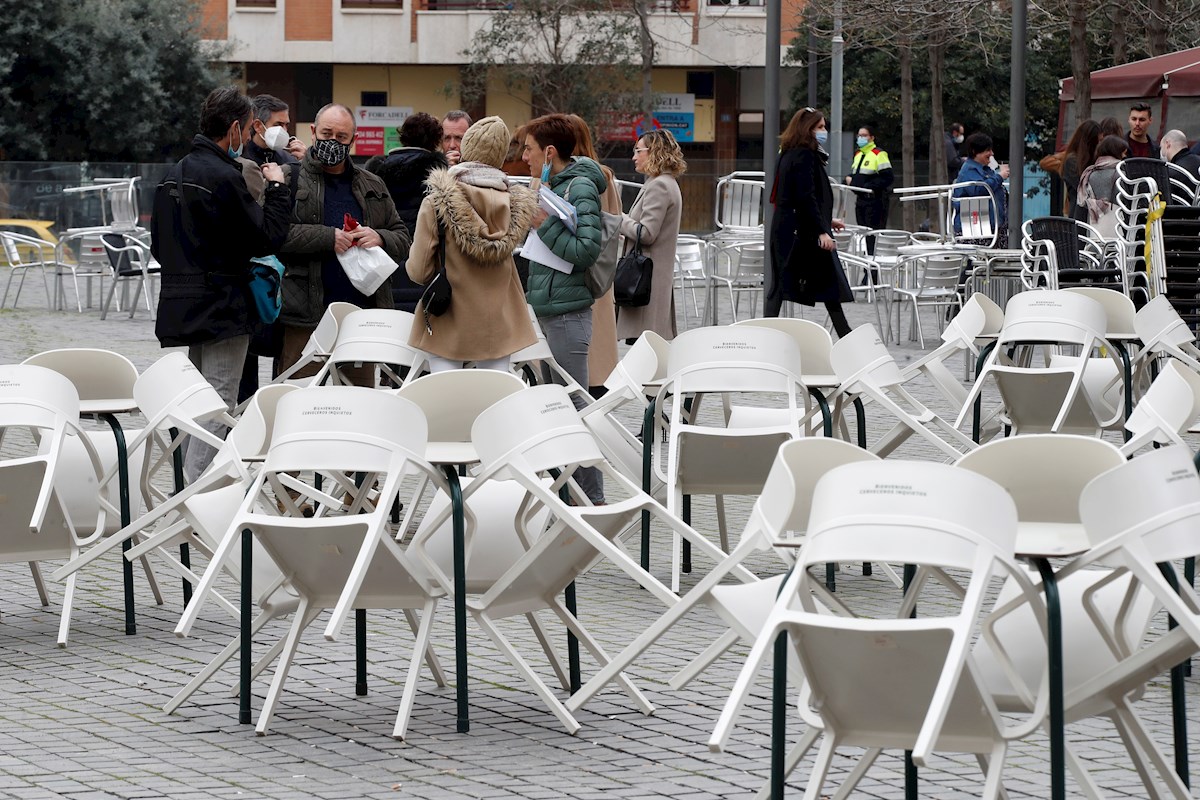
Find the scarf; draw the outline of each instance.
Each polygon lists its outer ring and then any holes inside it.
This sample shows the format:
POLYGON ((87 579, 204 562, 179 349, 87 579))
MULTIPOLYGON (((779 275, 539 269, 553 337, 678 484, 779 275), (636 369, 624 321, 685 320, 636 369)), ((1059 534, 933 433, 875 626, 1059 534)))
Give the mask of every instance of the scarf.
POLYGON ((449 169, 449 175, 459 182, 469 185, 508 192, 507 175, 498 168, 479 162, 462 162, 449 169))

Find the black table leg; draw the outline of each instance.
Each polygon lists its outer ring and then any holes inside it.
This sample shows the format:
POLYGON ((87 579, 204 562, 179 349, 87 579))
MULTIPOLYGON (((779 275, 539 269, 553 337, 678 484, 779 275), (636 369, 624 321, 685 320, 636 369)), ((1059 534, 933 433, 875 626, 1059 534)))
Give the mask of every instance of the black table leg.
POLYGON ((251 724, 251 692, 252 646, 251 618, 252 610, 252 581, 253 535, 250 529, 246 528, 241 531, 241 548, 240 627, 241 640, 239 674, 239 724, 251 724))
POLYGON ((454 465, 445 465, 443 471, 449 485, 452 508, 453 530, 455 647, 456 658, 457 732, 469 732, 470 727, 468 699, 468 669, 466 623, 465 524, 462 493, 458 474, 454 465))
MULTIPOLYGON (((116 442, 121 528, 128 526, 131 521, 130 482, 126 440, 120 423, 111 412, 97 415, 110 426, 116 442)), ((122 566, 125 613, 125 635, 135 635, 137 631, 136 622, 133 583, 133 566, 130 560, 122 556, 122 566)), ((133 547, 131 542, 127 537, 122 543, 122 552, 127 552, 133 547)))
MULTIPOLYGON (((1173 740, 1176 771, 1185 786, 1190 786, 1186 707, 1186 691, 1184 683, 1186 668, 1191 659, 1186 659, 1171 668, 1171 686, 1173 729, 1173 740)), ((1159 564, 1159 569, 1174 590, 1179 593, 1178 577, 1170 564, 1159 564)), ((1177 621, 1169 615, 1168 620, 1169 629, 1177 628, 1177 621)))
MULTIPOLYGON (((579 646, 578 638, 568 630, 568 659, 570 692, 574 694, 579 691, 582 685, 579 646)), ((565 589, 564 600, 568 612, 574 617, 578 617, 577 608, 576 587, 575 582, 571 582, 565 589)))
MULTIPOLYGON (((652 482, 652 455, 656 406, 655 399, 650 399, 644 414, 642 437, 643 460, 642 465, 642 488, 647 494, 651 494, 652 482)), ((642 510, 641 515, 641 568, 649 572, 650 566, 650 538, 651 518, 649 510, 642 510)))
POLYGON ((1043 588, 1046 598, 1049 659, 1050 704, 1049 702, 1051 793, 1052 800, 1066 800, 1065 773, 1065 723, 1063 682, 1064 672, 1060 598, 1053 569, 1047 558, 1033 558, 1043 582, 1043 588))
MULTIPOLYGON (((786 747, 787 677, 787 658, 788 636, 786 630, 780 632, 774 643, 773 664, 771 736, 770 793, 771 800, 782 800, 784 795, 786 747)), ((786 574, 780 586, 780 591, 787 585, 795 565, 786 574)))
MULTIPOLYGON (((172 454, 174 489, 176 495, 185 488, 185 479, 183 469, 183 455, 180 447, 174 447, 172 454)), ((190 569, 191 565, 190 558, 190 546, 185 542, 179 545, 180 561, 184 567, 190 569)), ((192 585, 189 579, 183 577, 182 584, 183 605, 186 607, 190 602, 192 594, 192 585)), ((169 432, 173 444, 179 438, 178 430, 170 427, 169 432)))
POLYGON ((356 682, 355 691, 357 696, 364 696, 368 694, 367 677, 367 650, 366 646, 367 626, 367 618, 366 609, 355 609, 355 618, 356 674, 356 682))

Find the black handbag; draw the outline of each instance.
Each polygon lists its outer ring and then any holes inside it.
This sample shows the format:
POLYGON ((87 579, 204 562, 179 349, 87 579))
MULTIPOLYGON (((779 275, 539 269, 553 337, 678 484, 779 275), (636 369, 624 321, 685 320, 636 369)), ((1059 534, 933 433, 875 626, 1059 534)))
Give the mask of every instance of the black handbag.
POLYGON ((641 239, 642 225, 638 222, 636 243, 633 249, 622 257, 618 263, 613 283, 614 299, 616 305, 622 307, 643 307, 649 304, 651 297, 653 262, 650 257, 643 255, 641 248, 641 239))
POLYGON ((445 227, 439 218, 438 223, 438 237, 439 269, 425 287, 420 302, 425 319, 425 326, 428 333, 433 334, 429 321, 430 316, 441 316, 449 309, 452 297, 452 288, 447 276, 445 263, 446 257, 445 250, 446 246, 445 227))

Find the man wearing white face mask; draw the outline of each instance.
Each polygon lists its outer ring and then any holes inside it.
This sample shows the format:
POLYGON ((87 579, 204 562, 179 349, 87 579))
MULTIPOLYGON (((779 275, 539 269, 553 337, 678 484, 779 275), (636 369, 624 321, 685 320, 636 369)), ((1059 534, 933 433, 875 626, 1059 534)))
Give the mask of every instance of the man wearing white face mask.
MULTIPOLYGON (((289 195, 278 164, 266 164, 262 171, 266 184, 261 208, 247 189, 238 161, 250 134, 251 102, 234 86, 213 90, 200 110, 200 133, 193 138, 190 152, 170 169, 156 189, 151 225, 153 257, 163 266, 155 332, 163 347, 187 346, 189 358, 229 406, 233 407, 249 340, 258 320, 249 292, 251 257, 275 254, 288 233, 289 195)), ((193 439, 186 452, 184 469, 189 481, 199 475, 215 453, 212 447, 193 439)))
POLYGON ((959 154, 959 147, 964 141, 964 127, 959 123, 952 123, 944 138, 944 147, 949 181, 954 182, 961 168, 965 158, 959 154))
MULTIPOLYGON (((279 367, 282 372, 295 364, 328 305, 334 302, 348 302, 361 308, 394 308, 390 277, 369 297, 357 291, 343 269, 337 255, 355 247, 382 247, 391 259, 401 265, 407 260, 411 240, 382 179, 352 163, 349 154, 357 133, 353 114, 345 105, 328 104, 319 111, 312 126, 313 141, 299 167, 297 197, 287 238, 280 252, 286 269, 282 286, 283 305, 279 319, 283 327, 279 367), (343 229, 343 221, 348 214, 359 226, 350 232, 343 229)), ((373 366, 347 370, 353 383, 373 381, 373 366)), ((305 377, 304 369, 296 377, 305 377)))

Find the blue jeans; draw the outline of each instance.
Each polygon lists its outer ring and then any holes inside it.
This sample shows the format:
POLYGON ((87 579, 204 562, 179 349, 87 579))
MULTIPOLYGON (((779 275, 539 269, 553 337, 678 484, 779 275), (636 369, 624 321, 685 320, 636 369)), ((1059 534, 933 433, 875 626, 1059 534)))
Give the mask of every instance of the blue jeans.
MULTIPOLYGON (((589 385, 588 356, 592 332, 592 312, 590 308, 558 315, 539 317, 539 321, 555 360, 585 391, 589 385)), ((578 469, 573 477, 593 504, 604 503, 603 480, 601 472, 597 468, 588 467, 578 469)), ((571 396, 577 410, 586 407, 586 401, 575 393, 571 396)), ((543 366, 543 380, 548 381, 563 382, 543 366)))

